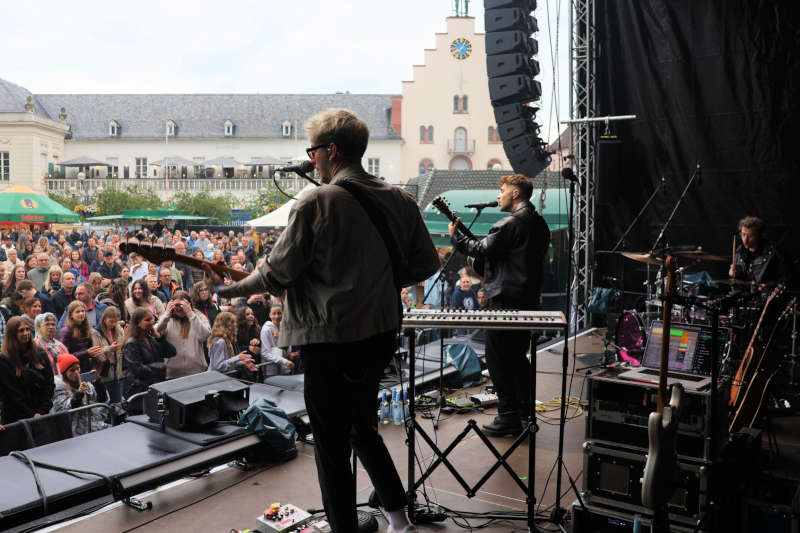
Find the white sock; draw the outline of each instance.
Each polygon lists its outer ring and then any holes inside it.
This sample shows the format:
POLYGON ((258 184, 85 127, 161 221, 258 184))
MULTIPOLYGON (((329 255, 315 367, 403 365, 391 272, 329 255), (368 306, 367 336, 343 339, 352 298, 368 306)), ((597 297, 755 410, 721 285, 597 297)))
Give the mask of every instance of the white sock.
POLYGON ((393 531, 402 531, 402 529, 409 525, 409 522, 406 515, 404 509, 392 511, 383 511, 387 518, 393 531))

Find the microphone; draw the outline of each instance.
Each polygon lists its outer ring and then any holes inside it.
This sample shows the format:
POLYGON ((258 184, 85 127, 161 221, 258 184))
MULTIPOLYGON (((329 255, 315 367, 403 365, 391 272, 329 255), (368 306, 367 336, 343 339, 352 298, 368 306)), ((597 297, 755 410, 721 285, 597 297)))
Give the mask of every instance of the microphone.
POLYGON ((566 167, 562 169, 561 173, 563 178, 570 181, 577 183, 579 182, 578 178, 570 167, 566 167))
POLYGON ((282 168, 276 169, 276 170, 284 172, 292 172, 299 173, 303 174, 314 170, 314 162, 310 160, 306 160, 298 164, 286 166, 282 168))
POLYGON ((465 204, 464 208, 471 208, 482 209, 490 207, 497 207, 499 202, 495 201, 491 201, 493 202, 477 203, 469 204, 465 204))

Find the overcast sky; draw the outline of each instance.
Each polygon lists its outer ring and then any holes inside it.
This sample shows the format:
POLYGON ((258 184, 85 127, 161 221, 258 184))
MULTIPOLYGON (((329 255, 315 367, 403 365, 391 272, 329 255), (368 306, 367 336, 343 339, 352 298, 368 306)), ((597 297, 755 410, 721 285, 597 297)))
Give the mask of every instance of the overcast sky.
MULTIPOLYGON (((138 0, 131 2, 40 0, 34 2, 4 2, 0 48, 3 52, 1 77, 39 94, 60 93, 324 93, 337 92, 401 94, 401 81, 412 79, 412 65, 423 63, 423 50, 435 46, 434 33, 446 31, 445 17, 451 15, 453 0, 333 0, 229 0, 225 2, 198 0, 138 0)), ((568 117, 568 79, 569 9, 567 0, 540 0, 536 13, 540 28, 538 35, 543 93, 539 120, 551 123, 541 129, 545 140, 552 141, 557 136, 555 100, 562 120, 568 117), (552 47, 558 30, 557 91, 554 95, 552 47)), ((476 18, 476 29, 483 32, 483 1, 470 0, 470 14, 476 18)))

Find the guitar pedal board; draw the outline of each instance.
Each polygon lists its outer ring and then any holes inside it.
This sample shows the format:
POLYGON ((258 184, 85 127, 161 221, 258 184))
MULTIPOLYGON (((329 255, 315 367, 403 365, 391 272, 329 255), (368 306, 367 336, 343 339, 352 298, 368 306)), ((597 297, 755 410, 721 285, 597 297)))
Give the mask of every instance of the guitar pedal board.
POLYGON ((313 532, 314 529, 303 528, 311 521, 312 515, 304 510, 297 507, 292 504, 287 504, 273 503, 266 509, 262 515, 257 518, 257 530, 262 533, 278 533, 313 532))

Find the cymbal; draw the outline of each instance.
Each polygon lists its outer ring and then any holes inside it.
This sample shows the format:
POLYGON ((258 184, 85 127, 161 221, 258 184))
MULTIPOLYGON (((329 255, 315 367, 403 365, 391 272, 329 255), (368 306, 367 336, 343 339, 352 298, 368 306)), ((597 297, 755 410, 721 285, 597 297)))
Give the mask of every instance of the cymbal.
POLYGON ((681 251, 675 251, 671 253, 680 258, 686 258, 701 261, 710 261, 721 262, 728 261, 729 258, 722 256, 711 254, 706 252, 701 249, 695 249, 697 250, 681 251))
POLYGON ((638 262, 650 264, 655 265, 659 265, 663 263, 663 258, 657 255, 653 254, 649 252, 621 252, 621 255, 627 258, 638 262))
POLYGON ((717 280, 713 280, 715 284, 724 285, 729 285, 734 286, 738 285, 743 286, 748 285, 746 286, 752 285, 753 282, 744 280, 734 279, 721 279, 717 280))

